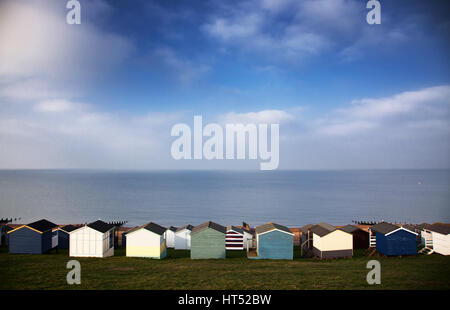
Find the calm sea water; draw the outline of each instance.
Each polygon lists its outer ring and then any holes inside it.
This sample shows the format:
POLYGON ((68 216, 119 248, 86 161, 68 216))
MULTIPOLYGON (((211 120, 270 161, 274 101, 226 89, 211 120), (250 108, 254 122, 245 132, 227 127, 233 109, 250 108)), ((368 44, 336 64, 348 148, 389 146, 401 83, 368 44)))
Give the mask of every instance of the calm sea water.
POLYGON ((100 218, 104 220, 127 220, 129 225, 139 225, 151 221, 166 225, 180 226, 189 223, 195 225, 211 219, 225 225, 238 225, 245 221, 252 225, 272 221, 293 227, 323 221, 336 225, 349 223, 353 220, 385 220, 415 223, 441 221, 450 222, 450 170, 398 170, 330 171, 212 172, 123 172, 109 171, 52 170, 48 171, 0 171, 0 217, 21 218, 20 222, 25 223, 44 218, 59 224, 88 222, 100 218))

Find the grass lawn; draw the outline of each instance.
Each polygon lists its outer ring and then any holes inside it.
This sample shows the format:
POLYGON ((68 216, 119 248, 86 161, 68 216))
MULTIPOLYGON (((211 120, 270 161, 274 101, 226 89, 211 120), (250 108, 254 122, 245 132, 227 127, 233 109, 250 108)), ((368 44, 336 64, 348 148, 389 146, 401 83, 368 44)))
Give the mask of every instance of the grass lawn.
POLYGON ((157 260, 125 257, 124 249, 115 250, 115 257, 102 259, 94 258, 76 258, 81 264, 81 285, 67 285, 66 280, 66 265, 69 260, 68 251, 53 252, 43 255, 10 255, 4 247, 0 251, 0 289, 222 289, 385 289, 450 289, 450 258, 436 254, 402 258, 394 257, 364 257, 360 251, 351 259, 343 259, 325 260, 300 258, 299 250, 295 251, 295 259, 291 261, 247 260, 245 252, 227 252, 228 258, 223 260, 190 260, 188 251, 177 251, 169 249, 167 259, 157 260), (375 258, 381 262, 381 285, 368 285, 366 281, 366 262, 375 258))

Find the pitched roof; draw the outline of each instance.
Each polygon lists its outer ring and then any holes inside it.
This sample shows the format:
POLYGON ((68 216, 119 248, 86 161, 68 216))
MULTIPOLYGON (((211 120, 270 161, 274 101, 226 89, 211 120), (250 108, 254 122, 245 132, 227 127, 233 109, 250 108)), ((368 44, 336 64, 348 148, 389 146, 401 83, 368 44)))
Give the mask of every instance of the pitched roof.
POLYGON ((428 226, 427 229, 433 232, 434 232, 446 235, 450 234, 450 224, 436 223, 428 226))
POLYGON ((399 226, 390 223, 384 222, 382 222, 375 225, 370 228, 371 230, 382 234, 387 234, 396 230, 400 228, 399 226))
POLYGON ((259 226, 258 226, 255 228, 256 234, 260 234, 263 233, 276 229, 283 231, 287 233, 292 234, 292 232, 285 226, 278 224, 270 222, 259 226))
POLYGON ((146 224, 143 228, 159 235, 161 235, 165 233, 167 229, 166 228, 159 225, 155 223, 151 222, 147 224, 146 224))
POLYGON ((151 222, 148 223, 140 226, 138 226, 133 228, 125 232, 124 234, 129 234, 140 229, 145 229, 154 233, 159 234, 157 235, 162 235, 166 232, 167 228, 161 226, 155 223, 151 222))
POLYGON ((236 226, 229 225, 228 227, 227 225, 227 231, 228 231, 232 230, 241 234, 245 233, 244 232, 244 229, 236 227, 236 226))
POLYGON ((311 227, 310 230, 311 231, 315 234, 321 237, 322 237, 336 230, 337 228, 329 224, 322 222, 318 224, 311 227))
POLYGON ((194 233, 198 232, 207 228, 211 228, 220 232, 226 234, 226 227, 223 226, 219 224, 209 221, 210 222, 206 222, 197 226, 192 229, 191 234, 194 233))
POLYGON ((57 227, 57 225, 45 219, 43 219, 38 221, 25 225, 32 228, 38 231, 43 232, 50 230, 57 227))
POLYGON ((175 231, 177 232, 187 229, 187 230, 191 230, 192 232, 193 226, 189 224, 182 227, 180 227, 175 231))
POLYGON ((177 227, 171 226, 168 228, 166 229, 173 231, 174 233, 177 229, 177 227))
POLYGON ((80 227, 76 227, 72 225, 66 225, 64 226, 59 228, 59 230, 60 230, 64 231, 68 233, 80 227))
POLYGON ((115 227, 114 225, 110 224, 107 223, 100 220, 98 220, 96 221, 86 225, 87 226, 102 233, 104 233, 115 227))
POLYGON ((300 226, 300 231, 303 233, 307 233, 309 229, 315 225, 312 224, 309 224, 305 225, 301 227, 300 226))
POLYGON ((363 230, 361 229, 360 228, 353 225, 346 225, 341 228, 340 229, 348 233, 352 233, 358 230, 363 230))

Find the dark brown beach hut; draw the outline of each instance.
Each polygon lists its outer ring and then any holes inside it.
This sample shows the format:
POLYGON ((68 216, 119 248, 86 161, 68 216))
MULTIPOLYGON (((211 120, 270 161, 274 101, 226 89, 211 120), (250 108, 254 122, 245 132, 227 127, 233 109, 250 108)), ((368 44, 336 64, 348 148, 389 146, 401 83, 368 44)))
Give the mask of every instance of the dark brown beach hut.
POLYGON ((353 249, 367 249, 369 246, 369 232, 362 229, 353 225, 347 225, 341 228, 341 230, 342 230, 349 233, 353 235, 353 249))

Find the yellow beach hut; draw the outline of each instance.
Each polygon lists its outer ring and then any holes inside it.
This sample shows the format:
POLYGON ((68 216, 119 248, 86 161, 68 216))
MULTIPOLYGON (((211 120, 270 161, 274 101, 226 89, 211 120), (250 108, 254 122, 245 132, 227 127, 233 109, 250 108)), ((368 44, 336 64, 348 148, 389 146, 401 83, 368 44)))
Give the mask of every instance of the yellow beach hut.
POLYGON ((166 241, 165 236, 166 228, 152 222, 132 229, 126 233, 126 256, 131 257, 142 257, 160 259, 166 257, 167 252, 166 245, 166 241))

